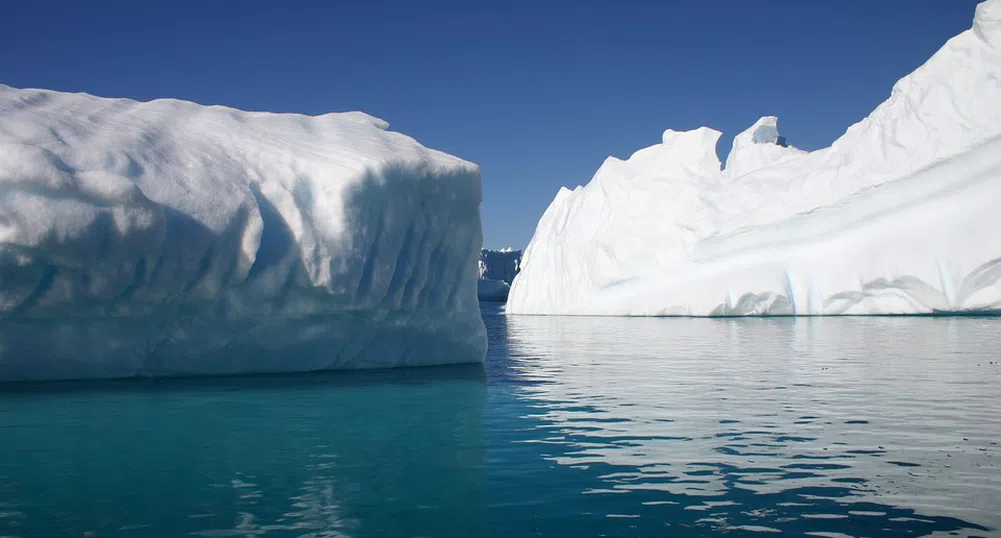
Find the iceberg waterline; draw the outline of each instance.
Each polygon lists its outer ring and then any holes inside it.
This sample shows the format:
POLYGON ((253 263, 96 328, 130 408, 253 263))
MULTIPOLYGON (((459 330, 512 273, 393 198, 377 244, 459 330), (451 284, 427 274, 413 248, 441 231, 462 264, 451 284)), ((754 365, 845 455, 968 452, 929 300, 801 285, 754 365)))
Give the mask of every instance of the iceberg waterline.
POLYGON ((957 313, 1001 310, 1001 152, 1001 0, 989 0, 978 5, 972 28, 948 41, 927 63, 894 85, 890 98, 828 148, 809 153, 785 146, 778 134, 776 118, 766 117, 736 138, 724 169, 714 151, 720 133, 707 128, 686 132, 665 131, 662 143, 639 151, 625 161, 609 157, 586 186, 560 191, 539 222, 509 295, 508 313, 626 315, 796 315, 957 313))
POLYGON ((309 116, 248 112, 175 100, 137 101, 0 86, 0 380, 245 373, 478 362, 485 355, 486 339, 476 294, 476 266, 481 245, 479 169, 476 165, 421 145, 376 118, 357 112, 309 116))

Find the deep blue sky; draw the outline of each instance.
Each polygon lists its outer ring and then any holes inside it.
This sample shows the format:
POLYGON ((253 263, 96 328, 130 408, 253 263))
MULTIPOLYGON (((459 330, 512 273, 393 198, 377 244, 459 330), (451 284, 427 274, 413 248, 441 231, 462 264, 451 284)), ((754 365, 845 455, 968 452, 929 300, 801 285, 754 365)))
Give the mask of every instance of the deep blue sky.
POLYGON ((586 183, 607 155, 624 156, 658 141, 664 128, 687 129, 707 124, 725 133, 720 156, 725 159, 731 138, 762 115, 779 115, 781 130, 791 143, 808 150, 826 146, 888 96, 893 82, 920 65, 950 37, 970 27, 977 0, 661 0, 590 2, 368 0, 364 1, 199 1, 87 0, 0 2, 0 83, 141 99, 172 97, 255 110, 316 114, 359 109, 384 119, 422 143, 474 161, 482 166, 484 190, 483 217, 486 247, 526 246, 538 220, 560 186, 586 183))

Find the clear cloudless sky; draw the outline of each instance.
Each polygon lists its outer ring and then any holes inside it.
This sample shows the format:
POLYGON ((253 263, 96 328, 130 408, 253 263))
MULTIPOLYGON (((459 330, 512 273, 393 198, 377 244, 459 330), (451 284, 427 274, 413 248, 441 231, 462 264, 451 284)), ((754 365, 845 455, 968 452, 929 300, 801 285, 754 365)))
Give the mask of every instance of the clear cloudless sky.
POLYGON ((483 173, 485 247, 526 246, 539 218, 561 185, 585 184, 608 155, 623 157, 658 141, 664 128, 687 129, 707 125, 725 132, 719 148, 724 160, 733 136, 763 115, 779 115, 781 130, 791 144, 810 150, 826 146, 885 99, 895 81, 920 65, 950 37, 970 27, 977 0, 624 0, 600 2, 385 0, 330 1, 270 0, 0 0, 0 83, 144 100, 171 97, 254 110, 314 114, 358 109, 384 119, 424 144, 479 163, 483 173))

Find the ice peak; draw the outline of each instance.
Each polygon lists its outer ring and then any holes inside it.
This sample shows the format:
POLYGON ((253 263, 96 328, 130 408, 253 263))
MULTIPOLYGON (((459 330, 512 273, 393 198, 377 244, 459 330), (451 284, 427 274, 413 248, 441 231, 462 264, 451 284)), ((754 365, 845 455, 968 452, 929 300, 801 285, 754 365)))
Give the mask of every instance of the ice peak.
POLYGON ((349 111, 347 112, 334 112, 322 115, 321 118, 328 118, 336 121, 349 120, 369 125, 381 130, 388 130, 390 124, 385 120, 360 111, 349 111))
POLYGON ((774 116, 766 116, 761 118, 750 127, 735 137, 731 151, 727 158, 723 173, 725 178, 732 179, 763 168, 792 156, 803 154, 801 150, 788 146, 778 130, 778 118, 774 116))
POLYGON ((708 145, 714 147, 722 133, 709 127, 701 127, 696 129, 687 131, 676 131, 672 129, 665 130, 662 136, 662 141, 665 146, 678 147, 678 149, 691 148, 700 148, 708 145))
POLYGON ((755 144, 777 144, 782 146, 786 145, 784 139, 779 135, 778 126, 778 118, 775 116, 766 116, 761 118, 753 125, 738 136, 734 143, 736 145, 739 140, 743 141, 749 138, 750 143, 755 144))
POLYGON ((683 165, 692 165, 701 166, 711 162, 717 171, 719 167, 719 161, 715 148, 722 133, 709 127, 702 127, 687 131, 677 131, 670 129, 665 130, 662 136, 662 143, 659 147, 657 152, 659 156, 683 165))
POLYGON ((976 9, 973 27, 974 32, 984 41, 994 47, 1001 47, 1001 0, 988 0, 979 4, 976 9))

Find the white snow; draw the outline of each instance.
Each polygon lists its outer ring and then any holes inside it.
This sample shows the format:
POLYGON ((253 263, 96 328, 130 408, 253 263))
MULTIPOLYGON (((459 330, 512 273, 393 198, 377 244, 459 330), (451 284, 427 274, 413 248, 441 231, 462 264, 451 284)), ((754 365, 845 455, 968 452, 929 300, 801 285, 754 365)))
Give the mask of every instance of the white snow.
POLYGON ((522 251, 508 248, 498 250, 482 249, 480 254, 479 265, 478 295, 480 301, 497 302, 503 302, 507 300, 510 285, 520 269, 522 251))
POLYGON ((476 297, 476 265, 481 243, 479 169, 472 163, 426 148, 404 135, 387 131, 388 123, 359 112, 307 116, 250 112, 174 100, 136 101, 0 86, 0 380, 293 371, 482 361, 487 343, 476 297))
POLYGON ((720 133, 708 128, 682 133, 667 130, 660 144, 638 151, 626 161, 609 157, 587 186, 561 190, 540 221, 508 298, 507 313, 642 315, 734 315, 907 314, 1001 310, 1001 111, 1001 0, 990 0, 979 4, 972 29, 955 37, 921 67, 895 84, 890 98, 828 148, 809 153, 778 145, 777 121, 769 116, 738 137, 723 171, 714 149, 720 133))

